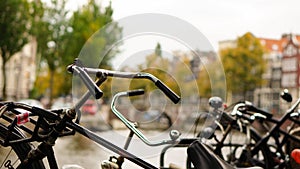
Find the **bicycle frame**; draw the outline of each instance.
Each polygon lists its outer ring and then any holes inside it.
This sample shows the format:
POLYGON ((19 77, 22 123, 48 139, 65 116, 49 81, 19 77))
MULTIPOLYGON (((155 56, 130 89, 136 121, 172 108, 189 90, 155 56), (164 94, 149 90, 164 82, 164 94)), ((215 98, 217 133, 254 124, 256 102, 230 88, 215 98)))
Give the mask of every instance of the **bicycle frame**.
POLYGON ((300 143, 300 139, 290 134, 284 130, 281 129, 282 125, 287 121, 290 120, 294 122, 295 123, 300 124, 300 121, 297 120, 293 118, 291 118, 291 115, 296 109, 300 103, 300 97, 293 106, 278 120, 271 118, 273 119, 265 119, 268 121, 275 123, 275 124, 268 133, 268 134, 263 137, 262 137, 261 141, 256 144, 253 150, 255 152, 258 146, 260 146, 260 143, 267 143, 270 138, 272 137, 276 140, 275 141, 277 147, 277 151, 281 153, 282 155, 284 154, 282 149, 285 144, 286 144, 288 139, 291 139, 300 143), (282 134, 284 136, 281 141, 280 141, 277 133, 282 134))
MULTIPOLYGON (((34 160, 39 160, 47 157, 48 162, 51 169, 59 169, 54 154, 53 147, 58 137, 75 134, 76 132, 84 136, 102 146, 138 165, 144 168, 151 169, 155 169, 158 168, 127 151, 126 148, 121 148, 107 140, 104 139, 93 132, 78 124, 81 114, 79 109, 92 94, 97 99, 102 96, 102 91, 98 88, 107 78, 107 76, 112 76, 122 78, 142 78, 151 80, 160 89, 175 103, 179 103, 180 97, 176 94, 163 83, 153 75, 146 73, 140 73, 120 72, 98 69, 84 68, 78 65, 79 60, 75 60, 75 64, 69 66, 68 70, 74 74, 79 76, 87 87, 89 89, 76 104, 73 108, 67 110, 63 109, 50 111, 39 108, 17 103, 9 102, 5 102, 1 103, 0 116, 5 120, 10 123, 9 128, 13 128, 17 127, 28 133, 31 136, 18 140, 10 140, 9 135, 12 130, 9 130, 7 136, 1 145, 8 145, 35 141, 42 142, 35 150, 31 151, 29 157, 20 164, 16 169, 23 169, 34 160), (29 117, 37 116, 37 120, 30 118, 27 120, 34 125, 33 129, 27 127, 22 125, 18 125, 18 120, 23 114, 17 110, 22 109, 29 111, 28 116, 29 117), (3 115, 7 110, 17 115, 13 119, 9 116, 3 115), (88 75, 89 73, 96 74, 97 78, 95 84, 88 75), (46 135, 39 134, 40 129, 46 131, 50 129, 46 135)), ((177 138, 174 138, 157 143, 152 144, 137 130, 129 125, 129 129, 134 132, 146 143, 153 146, 167 144, 174 144, 177 138)))
MULTIPOLYGON (((285 124, 289 120, 293 122, 292 127, 295 123, 300 125, 300 121, 293 117, 293 114, 296 109, 300 103, 300 97, 293 105, 291 108, 286 111, 286 112, 279 120, 274 118, 267 113, 251 105, 243 104, 237 105, 234 109, 232 114, 237 115, 235 114, 239 114, 242 115, 241 111, 247 113, 247 105, 251 112, 252 111, 257 112, 262 114, 260 119, 264 122, 270 122, 274 124, 274 126, 256 143, 251 151, 252 154, 256 154, 259 149, 259 147, 263 145, 268 144, 270 138, 273 138, 275 142, 276 147, 276 154, 274 155, 285 161, 286 159, 286 154, 283 149, 284 147, 287 143, 289 139, 300 143, 300 139, 294 136, 289 133, 290 131, 283 130, 282 128, 283 124, 285 124), (240 111, 238 111, 238 107, 246 107, 246 110, 240 111)), ((296 113, 295 117, 299 118, 299 113, 296 113)), ((279 165, 284 165, 284 163, 280 163, 279 165)), ((243 118, 242 116, 239 117, 243 118)))

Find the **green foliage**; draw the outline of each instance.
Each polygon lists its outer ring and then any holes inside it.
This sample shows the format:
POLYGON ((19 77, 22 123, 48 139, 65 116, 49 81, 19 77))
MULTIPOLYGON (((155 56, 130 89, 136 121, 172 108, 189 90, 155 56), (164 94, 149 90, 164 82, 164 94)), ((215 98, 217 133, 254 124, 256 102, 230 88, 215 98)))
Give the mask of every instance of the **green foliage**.
POLYGON ((249 91, 254 90, 257 86, 261 86, 263 82, 262 75, 264 72, 266 64, 263 58, 264 49, 260 43, 261 42, 250 33, 247 33, 241 37, 237 38, 237 44, 235 48, 230 48, 220 51, 221 57, 225 72, 226 76, 226 80, 229 92, 230 90, 234 94, 242 94, 245 96, 246 92, 249 91))
MULTIPOLYGON (((115 56, 118 51, 119 44, 116 44, 117 41, 121 39, 122 34, 121 33, 122 29, 115 23, 112 22, 112 17, 113 11, 111 5, 107 6, 103 12, 102 8, 96 2, 92 0, 85 6, 80 9, 74 13, 70 21, 70 25, 72 29, 72 33, 71 33, 69 38, 67 51, 69 56, 84 58, 82 60, 85 65, 96 67, 102 67, 102 68, 110 66, 110 60, 115 56)), ((66 61, 69 62, 70 60, 66 61)))
MULTIPOLYGON (((41 57, 42 61, 47 63, 49 73, 49 77, 45 78, 44 76, 38 77, 40 82, 41 79, 48 80, 48 84, 42 88, 37 85, 35 90, 40 92, 41 95, 46 89, 50 89, 51 97, 55 97, 61 94, 68 94, 71 90, 72 80, 72 76, 66 72, 66 67, 73 62, 76 57, 83 57, 83 55, 87 55, 89 57, 95 57, 106 54, 104 59, 102 59, 101 66, 103 68, 109 68, 111 58, 118 52, 116 44, 114 49, 107 52, 113 44, 121 38, 121 28, 119 28, 117 24, 109 24, 114 29, 108 29, 111 31, 98 31, 113 20, 112 15, 113 11, 111 5, 110 5, 103 10, 95 1, 89 1, 89 3, 73 13, 66 10, 65 6, 67 1, 65 0, 51 0, 51 4, 45 7, 43 20, 39 23, 39 30, 37 33, 39 49, 38 50, 41 57), (53 80, 57 77, 62 77, 62 80, 53 80)), ((83 61, 90 61, 90 63, 83 63, 87 66, 94 66, 96 60, 101 60, 99 59, 88 58, 83 61)), ((107 90, 109 90, 107 86, 103 86, 107 90)))
POLYGON ((5 0, 1 0, 0 4, 0 22, 1 28, 0 26, 1 34, 0 47, 1 49, 0 53, 3 60, 3 62, 7 62, 13 54, 20 51, 25 44, 28 43, 29 33, 31 27, 30 24, 31 18, 29 10, 31 8, 29 3, 27 1, 23 0, 11 0, 9 1, 5 0))
POLYGON ((0 53, 2 60, 2 70, 3 84, 2 94, 4 99, 6 99, 6 69, 5 67, 7 62, 13 55, 21 50, 25 44, 29 43, 30 34, 32 30, 33 22, 35 18, 31 17, 36 13, 38 3, 30 3, 26 0, 0 0, 0 26, 1 24, 0 30, 1 34, 0 39, 0 53))
POLYGON ((157 43, 155 50, 155 55, 160 56, 162 56, 161 46, 160 43, 157 43))
POLYGON ((225 97, 223 94, 225 89, 223 88, 225 88, 224 84, 226 84, 224 75, 222 72, 222 67, 220 67, 220 63, 218 61, 214 61, 212 62, 207 64, 203 66, 199 73, 198 77, 197 82, 199 89, 199 96, 206 98, 217 95, 217 96, 221 97, 225 97))
MULTIPOLYGON (((35 86, 39 86, 37 87, 35 87, 31 94, 31 97, 36 98, 37 98, 43 95, 43 97, 46 93, 44 92, 49 90, 49 83, 46 82, 49 82, 52 77, 54 79, 52 80, 56 83, 53 83, 53 90, 51 91, 54 97, 55 96, 59 96, 69 94, 69 88, 67 92, 62 92, 62 89, 64 89, 64 83, 59 83, 64 80, 61 79, 67 80, 68 79, 66 75, 65 77, 65 74, 61 73, 58 71, 52 75, 49 73, 43 73, 39 75, 39 76, 35 82, 35 86)), ((43 70, 48 72, 50 71, 48 70, 43 70)))
MULTIPOLYGON (((199 96, 206 98, 212 97, 211 96, 211 88, 210 77, 207 70, 205 69, 201 69, 198 76, 197 82, 198 88, 199 86, 199 90, 198 92, 199 96)), ((212 69, 213 67, 212 63, 211 65, 207 65, 206 68, 212 69)))
MULTIPOLYGON (((167 74, 166 70, 170 69, 169 68, 169 60, 158 55, 155 54, 157 53, 155 53, 148 55, 146 58, 146 63, 142 65, 139 66, 140 71, 139 69, 138 71, 146 72, 152 74, 158 78, 161 79, 163 79, 165 83, 170 80, 171 76, 167 74)), ((137 79, 139 80, 133 80, 131 83, 131 88, 135 89, 140 88, 142 88, 146 90, 147 91, 151 91, 157 89, 157 87, 153 84, 146 80, 141 80, 137 79)))
MULTIPOLYGON (((66 38, 66 34, 68 30, 68 26, 69 22, 66 15, 70 12, 65 9, 66 4, 66 0, 51 0, 50 4, 44 6, 41 13, 43 14, 42 18, 37 21, 36 25, 38 28, 35 33, 36 38, 38 43, 38 53, 41 57, 41 61, 47 64, 49 75, 48 81, 43 81, 43 83, 48 82, 48 86, 50 98, 51 101, 54 96, 56 96, 53 91, 56 85, 63 86, 62 84, 67 81, 55 81, 53 77, 57 74, 64 74, 65 69, 60 68, 64 66, 62 58, 65 56, 65 51, 67 43, 66 38)), ((41 94, 45 92, 44 90, 41 94)), ((40 78, 44 77, 37 77, 40 78)), ((40 79, 36 80, 39 81, 40 79)))

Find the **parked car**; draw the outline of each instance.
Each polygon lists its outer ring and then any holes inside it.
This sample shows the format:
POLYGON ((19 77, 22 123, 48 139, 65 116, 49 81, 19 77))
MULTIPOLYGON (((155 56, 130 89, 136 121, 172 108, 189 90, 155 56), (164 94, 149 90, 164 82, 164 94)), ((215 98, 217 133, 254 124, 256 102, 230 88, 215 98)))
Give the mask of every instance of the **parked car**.
POLYGON ((84 105, 83 105, 81 110, 83 114, 94 115, 98 112, 99 108, 98 105, 95 100, 90 99, 86 101, 84 105))

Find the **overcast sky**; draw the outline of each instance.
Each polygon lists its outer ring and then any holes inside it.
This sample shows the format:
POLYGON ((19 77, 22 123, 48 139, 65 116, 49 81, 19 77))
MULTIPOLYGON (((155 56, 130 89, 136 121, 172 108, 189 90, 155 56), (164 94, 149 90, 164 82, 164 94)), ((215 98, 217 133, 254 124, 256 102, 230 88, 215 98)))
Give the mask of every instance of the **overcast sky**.
MULTIPOLYGON (((215 0, 112 0, 112 6, 114 11, 113 18, 117 20, 137 14, 150 13, 156 13, 165 14, 177 17, 188 22, 197 28, 211 43, 213 47, 217 50, 219 41, 237 38, 247 32, 252 32, 255 36, 268 38, 279 39, 283 33, 293 33, 300 34, 300 0, 215 0)), ((71 6, 75 7, 86 2, 88 0, 73 0, 71 6)), ((109 3, 109 0, 101 0, 104 7, 109 3)))
MULTIPOLYGON (((148 13, 160 13, 175 16, 188 22, 195 26, 208 38, 216 48, 219 40, 233 39, 249 31, 258 37, 265 37, 278 39, 284 33, 296 33, 300 34, 300 0, 217 0, 112 0, 112 4, 114 11, 114 18, 118 19, 135 14, 148 13)), ((102 2, 106 4, 107 0, 102 2)))

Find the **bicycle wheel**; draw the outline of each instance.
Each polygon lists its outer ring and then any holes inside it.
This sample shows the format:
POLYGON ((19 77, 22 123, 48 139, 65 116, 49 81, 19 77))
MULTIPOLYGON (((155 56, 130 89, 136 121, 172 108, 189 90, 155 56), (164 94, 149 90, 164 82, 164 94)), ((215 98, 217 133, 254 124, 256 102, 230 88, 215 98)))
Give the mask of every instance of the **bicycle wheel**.
MULTIPOLYGON (((246 145, 246 141, 247 137, 246 133, 246 129, 244 127, 243 132, 239 130, 232 128, 230 133, 227 136, 223 143, 218 142, 224 137, 218 128, 215 132, 214 139, 207 140, 206 144, 210 146, 214 151, 218 155, 224 160, 230 164, 234 166, 241 167, 250 167, 257 166, 261 167, 265 169, 273 168, 273 164, 272 160, 273 158, 266 144, 260 146, 258 152, 254 154, 250 154, 253 147, 261 138, 255 130, 250 129, 250 144, 246 145)), ((187 163, 186 165, 188 169, 193 168, 191 163, 189 159, 187 159, 187 163)))
POLYGON ((251 151, 256 143, 260 140, 261 140, 261 138, 254 129, 250 129, 250 140, 247 144, 247 140, 246 127, 244 127, 242 133, 241 131, 236 129, 232 129, 232 130, 223 143, 219 148, 215 147, 219 144, 211 143, 211 144, 215 149, 215 153, 232 165, 239 167, 247 167, 258 166, 266 169, 271 168, 273 167, 272 162, 273 157, 272 157, 269 149, 268 148, 267 144, 264 144, 260 146, 258 150, 254 155, 252 151, 251 151))
MULTIPOLYGON (((0 146, 0 169, 15 169, 21 162, 21 161, 25 159, 28 153, 33 147, 34 146, 29 143, 19 143, 21 144, 16 144, 6 147, 4 147, 1 143, 0 146)), ((45 169, 45 167, 42 161, 41 160, 39 161, 33 162, 31 165, 26 167, 26 169, 45 169)), ((2 143, 6 134, 8 130, 6 126, 0 123, 0 142, 2 143)), ((16 128, 11 137, 13 139, 18 139, 23 138, 22 134, 21 134, 16 128)))

